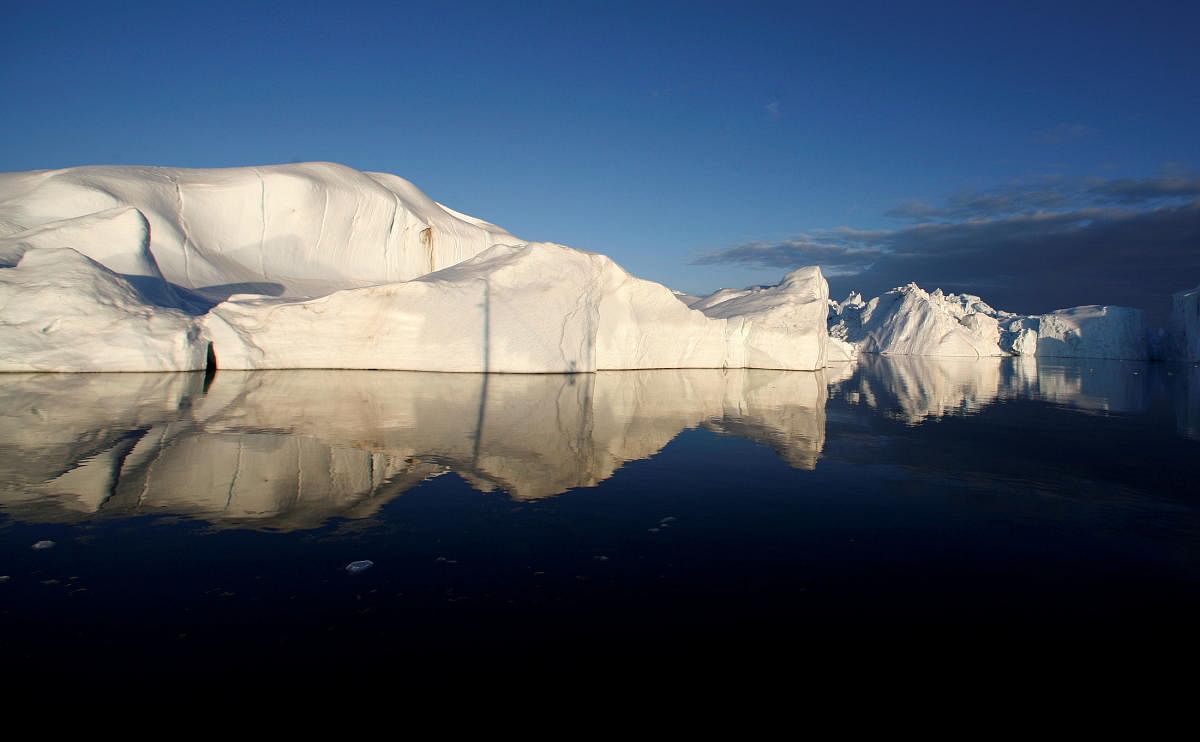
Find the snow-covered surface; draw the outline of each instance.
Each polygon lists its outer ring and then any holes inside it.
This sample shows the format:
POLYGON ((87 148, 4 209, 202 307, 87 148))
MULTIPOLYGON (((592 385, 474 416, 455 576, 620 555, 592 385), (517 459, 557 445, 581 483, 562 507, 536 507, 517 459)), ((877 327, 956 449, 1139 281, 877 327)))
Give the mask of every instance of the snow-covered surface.
POLYGON ((1169 334, 1171 345, 1169 352, 1170 357, 1177 360, 1200 361, 1200 285, 1189 291, 1176 292, 1172 298, 1172 310, 1170 319, 1169 334))
MULTIPOLYGON (((219 300, 237 291, 287 296, 320 296, 334 290, 407 280, 467 259, 496 244, 523 244, 520 240, 496 226, 437 204, 407 180, 389 174, 361 172, 332 162, 215 169, 92 166, 55 170, 0 174, 0 237, 53 223, 131 206, 143 214, 150 227, 150 250, 168 281, 219 300)), ((125 271, 92 254, 118 273, 125 271)))
POLYGON ((56 371, 60 372, 129 371, 179 371, 203 369, 206 365, 208 345, 194 317, 177 310, 151 305, 134 286, 96 261, 71 248, 33 248, 20 245, 0 246, 0 371, 56 371))
POLYGON ((469 372, 584 372, 605 369, 683 368, 767 368, 811 370, 825 366, 827 285, 818 268, 797 269, 781 283, 701 311, 686 307, 667 287, 631 276, 608 257, 551 244, 539 243, 520 247, 498 246, 464 263, 405 282, 337 292, 311 301, 236 296, 214 308, 205 320, 221 368, 361 368, 469 372))

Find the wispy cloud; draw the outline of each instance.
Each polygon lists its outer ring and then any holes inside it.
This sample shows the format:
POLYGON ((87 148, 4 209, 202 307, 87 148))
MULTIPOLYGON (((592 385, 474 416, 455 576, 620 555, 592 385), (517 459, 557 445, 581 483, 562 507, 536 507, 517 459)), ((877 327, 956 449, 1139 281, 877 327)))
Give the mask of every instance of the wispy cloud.
POLYGON ((873 294, 910 281, 957 291, 978 291, 986 285, 993 304, 1019 311, 1037 311, 1088 303, 1116 303, 1161 310, 1170 292, 1200 284, 1200 179, 1165 175, 1157 178, 1077 181, 1054 180, 953 195, 939 205, 911 201, 887 213, 910 223, 894 229, 876 230, 835 229, 807 233, 785 240, 738 244, 700 257, 696 262, 704 264, 730 263, 779 269, 820 264, 839 289, 855 288, 873 294))
POLYGON ((782 115, 781 107, 778 100, 772 100, 765 105, 764 109, 768 115, 773 120, 779 120, 782 115))
POLYGON ((1166 176, 1152 179, 1121 179, 1097 182, 1087 190, 1090 195, 1125 204, 1135 204, 1181 198, 1200 198, 1200 178, 1192 178, 1181 176, 1166 176))
POLYGON ((1031 211, 1060 208, 1069 205, 1074 197, 1070 189, 1053 179, 1044 179, 1035 183, 1022 183, 981 191, 964 191, 951 195, 942 206, 936 206, 918 201, 908 202, 886 212, 886 216, 902 219, 919 221, 948 219, 952 220, 986 218, 1031 211))
POLYGON ((818 234, 801 236, 777 242, 749 242, 699 258, 695 262, 699 264, 738 263, 747 265, 785 268, 803 265, 821 264, 829 274, 853 274, 869 267, 884 253, 882 249, 857 240, 850 234, 840 231, 832 231, 818 234))

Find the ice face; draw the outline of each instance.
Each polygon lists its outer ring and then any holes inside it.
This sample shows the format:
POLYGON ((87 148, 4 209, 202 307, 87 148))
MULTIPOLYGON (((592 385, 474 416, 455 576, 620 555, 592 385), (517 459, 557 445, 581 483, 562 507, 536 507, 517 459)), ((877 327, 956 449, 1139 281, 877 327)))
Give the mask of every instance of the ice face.
POLYGON ((825 366, 827 285, 818 268, 795 270, 783 282, 700 311, 682 304, 667 287, 631 276, 609 258, 553 244, 540 243, 518 247, 498 246, 462 264, 411 281, 337 292, 314 300, 236 298, 215 307, 205 321, 221 368, 365 368, 465 372, 587 372, 606 369, 677 368, 765 368, 812 370, 825 366))
POLYGON ((1143 360, 1149 357, 1149 347, 1141 311, 1135 309, 1120 307, 1092 305, 1061 310, 1040 316, 1037 343, 1037 356, 1143 360))

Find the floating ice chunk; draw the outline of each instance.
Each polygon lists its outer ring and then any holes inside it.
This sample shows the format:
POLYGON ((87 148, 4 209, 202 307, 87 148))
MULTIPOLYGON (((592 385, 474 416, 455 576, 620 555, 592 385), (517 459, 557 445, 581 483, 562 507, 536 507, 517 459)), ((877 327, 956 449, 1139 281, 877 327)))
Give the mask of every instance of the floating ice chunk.
POLYGON ((36 542, 30 547, 34 550, 44 550, 53 548, 56 544, 56 542, 49 540, 40 540, 36 542))
POLYGON ((358 560, 347 564, 345 568, 346 572, 352 575, 361 573, 373 567, 374 566, 374 562, 370 560, 358 560))

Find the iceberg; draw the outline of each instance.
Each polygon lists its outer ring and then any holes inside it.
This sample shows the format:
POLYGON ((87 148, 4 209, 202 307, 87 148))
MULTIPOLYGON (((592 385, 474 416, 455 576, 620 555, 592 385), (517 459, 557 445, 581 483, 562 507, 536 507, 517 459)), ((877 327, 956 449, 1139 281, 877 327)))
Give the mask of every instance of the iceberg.
POLYGON ((1097 305, 1088 305, 1042 314, 1037 319, 1036 354, 1040 356, 1104 359, 1147 360, 1149 356, 1149 343, 1141 311, 1133 308, 1097 305))
POLYGON ((818 267, 792 271, 779 285, 765 288, 699 310, 688 307, 666 286, 631 276, 608 257, 545 242, 519 246, 497 246, 461 264, 405 282, 338 291, 313 300, 237 295, 213 308, 204 321, 213 342, 218 366, 227 369, 337 368, 467 372, 545 373, 658 368, 752 368, 814 370, 825 366, 827 284, 818 267))
POLYGON ((944 294, 940 289, 930 293, 911 283, 865 302, 859 294, 852 292, 845 301, 829 303, 830 358, 853 357, 858 353, 936 357, 987 357, 1013 355, 1132 360, 1146 360, 1149 356, 1149 341, 1141 310, 1124 307, 1097 305, 1075 307, 1038 315, 1022 315, 995 309, 977 296, 969 294, 944 294))
POLYGON ((226 369, 323 368, 542 373, 655 368, 759 368, 812 370, 825 366, 827 283, 817 267, 794 270, 777 286, 750 289, 689 309, 695 299, 630 275, 607 257, 547 243, 528 244, 495 225, 442 206, 399 177, 326 163, 204 170, 151 167, 88 167, 0 175, 0 256, 5 303, 0 310, 3 371, 151 371, 200 369, 213 356, 226 369))
POLYGON ((1188 291, 1183 291, 1173 294, 1170 319, 1168 331, 1171 344, 1169 354, 1172 359, 1193 362, 1200 361, 1200 285, 1188 291))
POLYGON ((976 297, 969 295, 945 295, 939 290, 929 293, 914 284, 908 284, 865 302, 860 295, 853 293, 843 302, 831 308, 829 336, 864 353, 948 357, 986 357, 1007 355, 998 345, 999 331, 993 310, 976 297))
MULTIPOLYGON (((527 243, 495 225, 439 204, 403 178, 323 162, 221 169, 98 167, 0 174, 0 371, 158 371, 203 369, 212 358, 225 369, 341 368, 466 372, 548 373, 661 368, 747 368, 813 370, 870 354, 974 358, 1012 355, 1128 359, 1148 358, 1147 334, 1140 310, 1096 305, 1027 316, 999 311, 973 294, 947 294, 908 284, 868 300, 853 292, 844 302, 829 302, 827 282, 817 266, 793 270, 777 285, 723 290, 698 298, 631 275, 607 257, 550 243, 527 243)), ((1176 356, 1200 358, 1196 289, 1176 295, 1170 339, 1176 356)))

